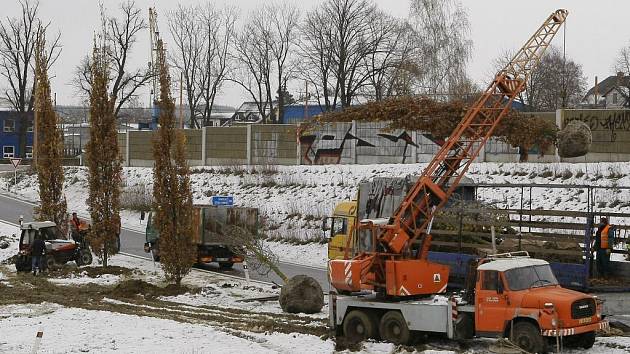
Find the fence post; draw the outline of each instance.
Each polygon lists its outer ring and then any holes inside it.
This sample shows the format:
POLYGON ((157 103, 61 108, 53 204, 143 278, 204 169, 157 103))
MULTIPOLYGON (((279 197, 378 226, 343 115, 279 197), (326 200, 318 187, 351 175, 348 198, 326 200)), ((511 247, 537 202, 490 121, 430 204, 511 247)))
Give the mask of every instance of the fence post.
MULTIPOLYGON (((352 144, 352 162, 353 164, 357 164, 358 163, 357 150, 357 144, 352 144)), ((357 137, 357 123, 354 119, 352 122, 351 130, 351 134, 356 137, 357 137)))
POLYGON ((206 166, 206 157, 207 153, 206 146, 206 139, 207 139, 206 135, 206 131, 207 127, 205 126, 203 127, 202 128, 202 133, 201 131, 202 136, 201 143, 201 157, 202 161, 201 165, 204 166, 206 166))
POLYGON ((419 139, 419 135, 418 131, 413 131, 411 132, 412 136, 412 141, 415 142, 415 145, 412 145, 412 153, 413 155, 411 161, 413 163, 418 163, 418 155, 419 139))
POLYGON ((129 160, 130 154, 130 131, 127 131, 125 134, 126 143, 125 144, 125 162, 128 168, 130 165, 130 158, 129 160))
POLYGON ((252 162, 252 126, 253 125, 249 124, 246 126, 247 130, 246 129, 247 133, 246 132, 247 138, 247 150, 246 154, 247 164, 249 166, 251 166, 252 162))
POLYGON ((300 136, 301 134, 300 127, 298 124, 296 127, 296 164, 297 166, 301 165, 301 147, 300 136))

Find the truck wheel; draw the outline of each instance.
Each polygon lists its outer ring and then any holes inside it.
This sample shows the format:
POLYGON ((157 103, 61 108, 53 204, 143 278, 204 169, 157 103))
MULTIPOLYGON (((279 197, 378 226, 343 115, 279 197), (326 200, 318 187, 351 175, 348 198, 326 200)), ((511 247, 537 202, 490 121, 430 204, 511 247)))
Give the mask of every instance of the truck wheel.
POLYGON ((474 324, 472 316, 463 313, 459 313, 457 318, 454 323, 455 339, 462 340, 472 339, 474 336, 474 324))
POLYGON ((522 321, 515 323, 513 332, 514 334, 513 342, 518 346, 524 350, 530 353, 546 353, 546 344, 544 339, 535 325, 529 322, 522 321))
POLYGON ((382 339, 395 344, 407 344, 410 339, 410 333, 405 320, 401 313, 397 311, 388 311, 382 318, 380 322, 379 331, 382 339))
POLYGON ((225 269, 223 270, 232 269, 234 264, 235 263, 228 262, 220 262, 219 265, 220 269, 225 269))
POLYGON ((153 254, 153 259, 155 262, 159 262, 160 260, 160 256, 154 253, 153 254))
POLYGON ((593 346, 595 341, 596 335, 594 331, 585 333, 579 335, 579 346, 585 349, 589 349, 593 346))
POLYGON ((353 310, 347 314, 343 322, 343 332, 348 341, 355 343, 357 343, 374 336, 376 331, 375 325, 371 320, 369 315, 363 311, 359 310, 353 310))

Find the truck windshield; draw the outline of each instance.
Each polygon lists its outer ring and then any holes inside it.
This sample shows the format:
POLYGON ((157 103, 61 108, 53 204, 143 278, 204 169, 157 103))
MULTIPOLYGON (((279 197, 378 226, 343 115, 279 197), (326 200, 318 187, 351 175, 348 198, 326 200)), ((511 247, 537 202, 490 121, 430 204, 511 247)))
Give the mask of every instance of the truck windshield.
POLYGON ((506 271, 505 275, 510 289, 513 290, 522 290, 535 287, 540 287, 552 285, 557 285, 558 282, 548 264, 528 267, 516 268, 506 271))

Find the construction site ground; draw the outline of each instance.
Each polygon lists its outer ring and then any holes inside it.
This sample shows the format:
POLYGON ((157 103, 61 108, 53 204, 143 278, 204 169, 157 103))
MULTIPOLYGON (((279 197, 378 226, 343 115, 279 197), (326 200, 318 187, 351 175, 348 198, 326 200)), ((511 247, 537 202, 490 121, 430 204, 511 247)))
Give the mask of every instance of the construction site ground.
MULTIPOLYGON (((485 353, 494 341, 478 340, 461 343, 453 342, 437 337, 426 338, 415 346, 396 347, 391 344, 372 341, 354 345, 330 338, 327 326, 327 305, 320 314, 308 315, 284 314, 274 297, 280 291, 273 285, 233 278, 221 274, 194 269, 181 286, 166 285, 159 265, 149 260, 125 255, 115 255, 106 269, 96 265, 79 268, 71 264, 43 275, 34 276, 30 273, 16 273, 11 257, 14 253, 17 238, 5 235, 4 240, 10 242, 10 248, 0 250, 0 330, 0 352, 20 353, 30 352, 38 330, 43 332, 40 353, 96 352, 100 353, 115 352, 135 353, 156 351, 187 353, 201 353, 220 348, 222 352, 284 352, 324 353, 356 351, 367 353, 397 352, 446 353, 485 353)), ((630 351, 630 338, 614 336, 599 338, 592 352, 624 353, 630 351)))

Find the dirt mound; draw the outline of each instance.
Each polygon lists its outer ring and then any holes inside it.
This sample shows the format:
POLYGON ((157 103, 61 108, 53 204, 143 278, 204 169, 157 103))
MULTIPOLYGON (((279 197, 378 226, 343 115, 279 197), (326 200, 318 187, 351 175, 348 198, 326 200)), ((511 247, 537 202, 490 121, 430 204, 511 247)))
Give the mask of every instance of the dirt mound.
POLYGON ((305 275, 297 275, 292 278, 282 287, 279 299, 279 303, 284 311, 290 313, 306 313, 308 314, 320 312, 324 303, 323 292, 319 283, 314 279, 305 275))
POLYGON ((63 276, 72 274, 76 275, 80 275, 84 274, 89 277, 94 278, 107 274, 122 276, 130 276, 134 270, 128 268, 117 266, 100 267, 92 266, 87 267, 83 267, 79 268, 75 267, 63 267, 50 272, 54 275, 59 275, 63 276))
POLYGON ((161 287, 138 279, 132 279, 130 280, 126 280, 118 284, 113 290, 114 295, 122 297, 133 297, 137 295, 143 295, 147 297, 173 296, 196 291, 196 289, 192 289, 184 286, 178 286, 174 284, 170 284, 165 287, 161 287))
POLYGON ((586 123, 579 121, 571 121, 567 126, 558 133, 558 139, 557 143, 559 156, 565 158, 579 157, 587 154, 590 148, 592 141, 592 134, 589 127, 586 123))

